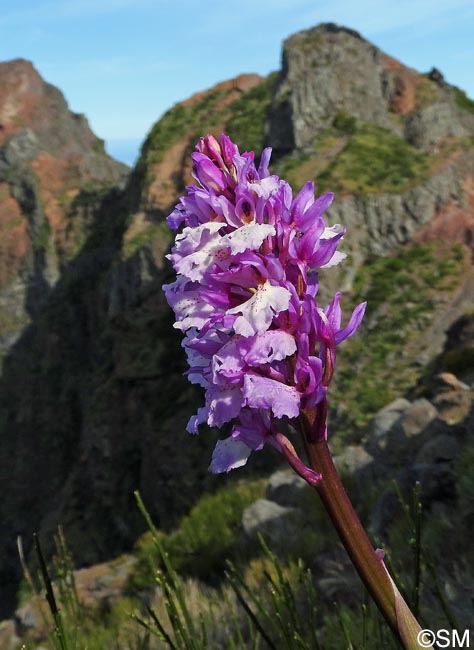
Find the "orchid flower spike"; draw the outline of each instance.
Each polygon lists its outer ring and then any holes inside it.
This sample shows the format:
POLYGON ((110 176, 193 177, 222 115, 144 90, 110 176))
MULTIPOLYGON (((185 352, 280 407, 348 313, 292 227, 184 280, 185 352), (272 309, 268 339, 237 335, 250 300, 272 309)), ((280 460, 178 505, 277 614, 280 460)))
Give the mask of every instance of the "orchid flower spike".
POLYGON ((168 257, 177 273, 176 281, 163 287, 176 319, 174 327, 185 333, 183 345, 189 362, 188 379, 205 389, 205 403, 190 420, 187 428, 190 433, 197 433, 200 424, 218 427, 231 422, 230 436, 217 442, 210 467, 211 472, 226 472, 245 464, 251 452, 270 444, 281 452, 292 466, 312 484, 321 478, 310 470, 306 471, 289 440, 278 431, 283 420, 294 424, 303 409, 312 409, 317 415, 313 436, 324 439, 326 435, 327 392, 335 369, 337 345, 355 333, 363 318, 365 302, 356 308, 345 327, 341 327, 340 292, 325 309, 317 306, 318 270, 340 263, 346 255, 337 250, 345 232, 339 225, 328 227, 323 216, 333 199, 332 192, 315 198, 313 183, 308 182, 294 198, 290 184, 269 172, 270 148, 263 150, 258 169, 252 153, 241 153, 225 134, 219 140, 208 134, 200 140, 192 156, 195 185, 191 185, 167 219, 168 226, 179 231, 168 257))

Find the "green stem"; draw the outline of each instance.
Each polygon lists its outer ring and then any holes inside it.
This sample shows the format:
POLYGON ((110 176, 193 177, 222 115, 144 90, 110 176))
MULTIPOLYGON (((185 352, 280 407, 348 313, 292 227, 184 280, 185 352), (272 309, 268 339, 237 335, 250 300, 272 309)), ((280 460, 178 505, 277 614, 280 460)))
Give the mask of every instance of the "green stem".
POLYGON ((326 440, 313 441, 311 433, 313 428, 311 414, 303 412, 300 421, 304 443, 310 467, 322 475, 322 480, 315 486, 347 552, 367 589, 391 628, 407 650, 419 650, 424 647, 420 645, 417 638, 421 628, 398 591, 381 559, 376 553, 348 497, 335 467, 326 440))

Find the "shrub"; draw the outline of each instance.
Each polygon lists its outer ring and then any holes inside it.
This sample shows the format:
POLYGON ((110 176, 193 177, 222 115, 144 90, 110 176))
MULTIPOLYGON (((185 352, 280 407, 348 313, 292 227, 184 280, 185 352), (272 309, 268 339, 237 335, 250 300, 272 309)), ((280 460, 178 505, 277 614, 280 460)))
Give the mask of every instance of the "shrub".
POLYGON ((352 135, 356 133, 357 129, 357 120, 354 116, 342 111, 337 113, 334 119, 333 123, 333 127, 339 132, 343 134, 352 135))
POLYGON ((235 101, 229 106, 229 110, 231 117, 227 121, 225 127, 226 132, 234 142, 239 142, 240 150, 256 151, 260 151, 264 145, 264 134, 268 108, 271 100, 272 91, 275 81, 276 73, 272 73, 260 84, 242 95, 242 97, 235 101))
MULTIPOLYGON (((168 554, 176 570, 182 573, 205 579, 212 578, 223 571, 226 559, 234 557, 240 550, 240 529, 243 510, 263 494, 264 479, 242 482, 220 488, 216 493, 202 496, 192 510, 181 521, 178 527, 169 534, 159 532, 160 538, 163 548, 168 554)), ((132 575, 129 586, 130 590, 149 588, 153 585, 156 567, 160 564, 159 557, 154 547, 151 533, 145 533, 137 544, 138 563, 132 575)))
POLYGON ((464 91, 454 86, 454 93, 456 105, 462 110, 472 114, 474 114, 474 100, 470 99, 464 91))

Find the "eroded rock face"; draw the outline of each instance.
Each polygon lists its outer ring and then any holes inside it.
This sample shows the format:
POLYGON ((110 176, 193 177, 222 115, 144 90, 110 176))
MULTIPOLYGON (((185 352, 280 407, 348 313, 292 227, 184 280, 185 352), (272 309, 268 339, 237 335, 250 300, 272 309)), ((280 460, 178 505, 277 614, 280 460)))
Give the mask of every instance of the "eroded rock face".
POLYGON ((332 24, 326 24, 294 34, 284 42, 283 48, 281 76, 272 108, 269 132, 269 138, 278 154, 310 146, 318 132, 330 126, 336 114, 342 111, 386 128, 395 126, 388 113, 388 99, 385 95, 382 80, 384 69, 382 52, 352 30, 332 24))
POLYGON ((53 285, 58 281, 62 267, 83 244, 93 219, 92 203, 98 204, 98 194, 122 181, 128 168, 106 156, 102 141, 92 133, 84 116, 70 112, 61 92, 44 81, 30 62, 20 59, 0 64, 0 317, 0 349, 4 355, 23 329, 37 313, 53 285))
MULTIPOLYGON (((378 191, 374 188, 369 192, 341 189, 328 214, 331 223, 343 223, 350 235, 344 245, 351 259, 343 268, 333 271, 328 288, 328 295, 341 286, 349 290, 358 269, 368 255, 385 255, 418 237, 420 241, 448 234, 449 239, 472 247, 472 185, 474 177, 474 152, 470 138, 474 133, 474 114, 460 105, 460 91, 448 84, 437 70, 420 74, 385 54, 354 31, 334 24, 324 24, 289 37, 283 44, 282 68, 278 76, 266 124, 267 141, 273 148, 275 158, 293 161, 303 169, 306 159, 320 159, 325 170, 325 158, 337 161, 351 143, 350 128, 363 128, 364 124, 378 127, 396 136, 416 156, 423 152, 429 171, 424 177, 400 190, 378 191), (326 144, 332 137, 333 145, 326 144)), ((320 168, 308 166, 309 173, 320 168)), ((351 170, 345 169, 349 179, 351 170)))
POLYGON ((333 220, 346 225, 351 235, 347 242, 349 250, 363 250, 368 254, 383 255, 411 241, 422 226, 432 220, 449 202, 454 202, 458 205, 463 205, 466 195, 462 186, 464 177, 474 176, 474 159, 469 156, 462 160, 454 161, 423 183, 401 194, 381 194, 366 196, 350 196, 342 197, 332 205, 330 214, 333 220))

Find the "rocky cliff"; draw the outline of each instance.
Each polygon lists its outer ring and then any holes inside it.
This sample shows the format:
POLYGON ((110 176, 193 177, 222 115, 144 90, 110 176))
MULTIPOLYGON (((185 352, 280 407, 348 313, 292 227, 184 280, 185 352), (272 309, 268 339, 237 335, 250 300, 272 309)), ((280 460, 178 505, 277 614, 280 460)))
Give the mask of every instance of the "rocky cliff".
POLYGON ((474 125, 474 115, 465 109, 468 103, 460 90, 449 85, 437 69, 423 76, 385 54, 354 31, 334 24, 326 24, 298 33, 287 39, 283 46, 282 68, 273 100, 269 128, 269 137, 278 153, 287 153, 296 150, 312 150, 316 136, 334 125, 334 118, 341 112, 390 131, 403 138, 416 147, 426 151, 433 151, 444 138, 470 136, 474 125))
MULTIPOLYGON (((174 107, 150 130, 137 166, 124 185, 124 168, 108 158, 83 118, 69 113, 59 92, 43 82, 29 63, 19 61, 0 65, 1 148, 0 153, 0 224, 5 224, 0 259, 4 361, 0 389, 1 432, 0 437, 0 582, 14 590, 20 574, 15 545, 17 535, 23 535, 26 550, 35 529, 47 540, 61 521, 78 564, 88 564, 111 556, 132 543, 144 525, 133 504, 132 491, 139 487, 157 523, 166 526, 187 509, 198 493, 216 483, 205 470, 213 437, 187 438, 183 431, 198 395, 181 377, 184 367, 179 340, 159 287, 170 275, 163 257, 170 240, 163 218, 190 177, 189 154, 200 133, 227 131, 244 148, 257 150, 266 143, 276 146, 276 168, 297 186, 312 177, 321 188, 333 187, 339 192, 330 218, 348 225, 350 260, 343 274, 328 274, 330 287, 343 281, 353 300, 368 297, 370 308, 361 342, 341 355, 338 407, 332 415, 352 437, 376 410, 415 384, 426 364, 443 348, 447 329, 472 306, 472 273, 474 158, 474 103, 446 82, 436 70, 423 76, 386 56, 354 32, 328 24, 293 36, 285 42, 282 71, 265 79, 250 74, 225 82, 174 107)), ((12 604, 4 595, 4 609, 12 604)), ((270 453, 262 462, 274 462, 270 453)))
POLYGON ((19 59, 0 64, 0 349, 3 355, 16 339, 22 330, 39 311, 50 290, 57 282, 65 265, 81 247, 86 238, 93 218, 92 209, 107 190, 119 183, 127 175, 127 168, 106 155, 103 142, 92 133, 84 115, 71 113, 61 92, 43 80, 30 62, 19 59))

